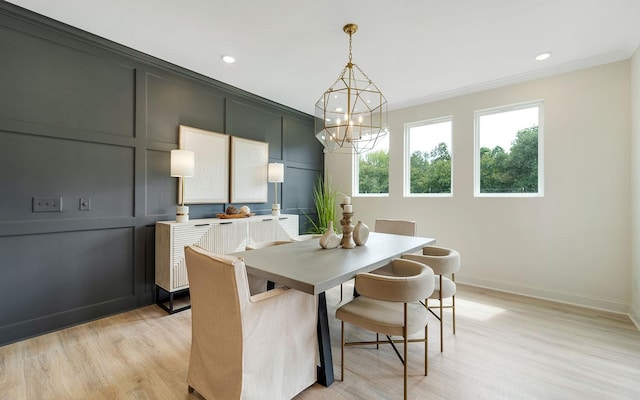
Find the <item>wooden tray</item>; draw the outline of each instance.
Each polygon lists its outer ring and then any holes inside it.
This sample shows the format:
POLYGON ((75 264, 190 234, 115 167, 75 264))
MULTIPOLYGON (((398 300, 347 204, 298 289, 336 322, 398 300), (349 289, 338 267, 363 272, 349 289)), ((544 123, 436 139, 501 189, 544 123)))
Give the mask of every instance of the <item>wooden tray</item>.
POLYGON ((248 214, 216 214, 218 218, 223 219, 246 218, 247 217, 253 216, 256 214, 254 213, 250 213, 248 214))

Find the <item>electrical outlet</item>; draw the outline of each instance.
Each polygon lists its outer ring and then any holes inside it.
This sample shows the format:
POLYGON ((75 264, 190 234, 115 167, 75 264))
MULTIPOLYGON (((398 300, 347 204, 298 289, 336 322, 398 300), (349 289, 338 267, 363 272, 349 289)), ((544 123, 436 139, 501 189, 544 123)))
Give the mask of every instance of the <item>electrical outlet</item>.
POLYGON ((82 211, 87 211, 91 210, 91 198, 86 197, 84 198, 80 198, 79 201, 79 210, 82 211))
POLYGON ((52 198, 54 197, 33 197, 32 200, 33 212, 62 212, 62 198, 60 197, 52 198))

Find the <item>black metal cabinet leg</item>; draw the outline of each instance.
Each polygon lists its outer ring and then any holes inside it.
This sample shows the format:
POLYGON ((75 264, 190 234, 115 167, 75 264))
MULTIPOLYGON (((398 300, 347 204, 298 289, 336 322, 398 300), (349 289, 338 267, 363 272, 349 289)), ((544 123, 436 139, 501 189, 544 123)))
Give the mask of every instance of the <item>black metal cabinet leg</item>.
POLYGON ((170 292, 156 285, 155 294, 155 300, 156 304, 170 314, 189 309, 192 308, 190 304, 184 306, 180 308, 174 308, 176 294, 188 294, 188 288, 180 290, 176 292, 170 292), (168 306, 163 303, 168 302, 168 306))

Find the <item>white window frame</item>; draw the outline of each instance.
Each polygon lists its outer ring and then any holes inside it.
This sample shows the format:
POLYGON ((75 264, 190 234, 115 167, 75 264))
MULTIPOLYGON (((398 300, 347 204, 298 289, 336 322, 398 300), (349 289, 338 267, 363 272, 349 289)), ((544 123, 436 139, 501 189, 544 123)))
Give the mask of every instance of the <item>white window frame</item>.
POLYGON ((453 150, 453 132, 454 126, 453 115, 424 120, 404 124, 404 153, 403 182, 403 197, 453 197, 453 165, 454 161, 453 150), (441 123, 450 121, 451 125, 449 153, 451 157, 451 182, 450 193, 411 193, 411 184, 410 180, 411 176, 411 165, 410 142, 410 132, 411 128, 441 123))
POLYGON ((543 150, 544 146, 544 101, 540 99, 532 101, 502 106, 474 111, 474 197, 544 197, 544 154, 543 150), (530 108, 538 107, 538 191, 535 193, 481 193, 480 189, 480 126, 479 121, 482 116, 530 108))
MULTIPOLYGON (((388 140, 389 147, 388 151, 389 157, 389 168, 388 172, 389 184, 389 191, 386 193, 359 193, 359 158, 360 154, 356 153, 353 153, 352 158, 352 174, 353 178, 352 185, 352 197, 389 197, 389 192, 391 189, 391 178, 390 165, 391 163, 390 158, 391 154, 390 149, 390 141, 391 143, 390 133, 386 133, 386 140, 388 140)), ((375 151, 375 148, 369 151, 375 151)))

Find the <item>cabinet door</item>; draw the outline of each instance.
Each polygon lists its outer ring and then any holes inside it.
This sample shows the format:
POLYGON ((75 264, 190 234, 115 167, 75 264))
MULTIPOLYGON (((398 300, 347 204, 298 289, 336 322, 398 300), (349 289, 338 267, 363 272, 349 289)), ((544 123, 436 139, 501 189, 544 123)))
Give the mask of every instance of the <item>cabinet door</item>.
POLYGON ((219 254, 226 254, 240 251, 244 251, 247 244, 248 224, 246 221, 237 220, 233 221, 216 223, 214 230, 215 230, 212 252, 219 254))
POLYGON ((256 243, 277 240, 285 240, 289 238, 287 237, 276 240, 275 233, 275 227, 277 223, 273 217, 266 217, 256 220, 250 221, 249 230, 249 243, 256 243))
POLYGON ((281 216, 277 218, 277 223, 275 227, 275 233, 274 231, 275 239, 273 240, 285 240, 290 238, 294 238, 299 236, 299 224, 297 215, 287 215, 285 216, 281 216))
POLYGON ((283 215, 278 217, 274 216, 266 216, 260 219, 252 220, 249 225, 249 243, 254 243, 281 240, 289 240, 298 236, 298 215, 283 215))
POLYGON ((212 252, 214 239, 213 225, 206 224, 198 225, 185 225, 173 225, 173 230, 171 252, 171 290, 178 290, 188 287, 188 282, 184 252, 185 245, 196 245, 212 252))

